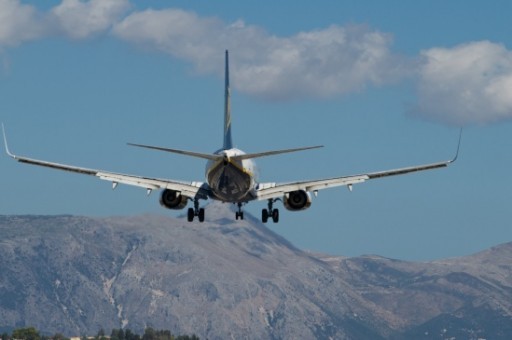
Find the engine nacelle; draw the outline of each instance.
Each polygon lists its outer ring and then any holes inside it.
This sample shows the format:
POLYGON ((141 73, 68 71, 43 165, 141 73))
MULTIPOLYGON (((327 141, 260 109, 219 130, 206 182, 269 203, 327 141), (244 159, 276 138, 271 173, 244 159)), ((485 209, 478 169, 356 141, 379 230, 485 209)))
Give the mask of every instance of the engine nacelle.
POLYGON ((298 191, 293 191, 286 194, 283 199, 283 203, 286 209, 293 211, 304 210, 311 206, 311 197, 309 193, 303 190, 296 190, 298 191))
POLYGON ((178 210, 186 207, 188 200, 189 199, 185 196, 181 195, 181 193, 173 190, 168 189, 164 189, 161 193, 160 200, 160 204, 166 208, 178 210))

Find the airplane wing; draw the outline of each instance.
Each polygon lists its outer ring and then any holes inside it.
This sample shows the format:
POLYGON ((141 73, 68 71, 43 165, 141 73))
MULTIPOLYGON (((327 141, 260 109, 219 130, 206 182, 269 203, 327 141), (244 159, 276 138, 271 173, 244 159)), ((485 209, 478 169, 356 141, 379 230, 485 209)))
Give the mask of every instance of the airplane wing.
POLYGON ((456 153, 453 159, 446 161, 415 166, 394 169, 383 171, 324 179, 316 180, 302 181, 286 183, 260 183, 251 197, 255 200, 261 200, 281 198, 286 194, 293 191, 302 190, 309 192, 316 192, 319 190, 341 186, 347 186, 351 191, 353 184, 363 183, 367 180, 399 175, 415 172, 429 170, 446 167, 457 160, 459 152, 462 135, 462 128, 459 133, 459 138, 456 153))
POLYGON ((317 180, 303 181, 287 183, 266 183, 260 184, 256 190, 254 199, 259 200, 273 199, 282 197, 287 193, 294 191, 301 190, 308 192, 313 192, 324 189, 341 186, 346 186, 351 190, 353 184, 361 183, 367 180, 416 172, 446 167, 457 159, 456 155, 454 159, 447 161, 416 166, 400 168, 391 170, 339 177, 317 180))
POLYGON ((186 182, 163 179, 152 178, 125 174, 86 168, 41 160, 25 157, 18 156, 11 153, 8 147, 5 131, 2 124, 6 153, 11 157, 19 162, 51 168, 71 172, 94 176, 100 179, 112 182, 114 189, 119 183, 123 184, 145 188, 150 192, 157 189, 169 189, 181 192, 182 195, 193 198, 199 195, 208 196, 208 189, 203 182, 186 182))

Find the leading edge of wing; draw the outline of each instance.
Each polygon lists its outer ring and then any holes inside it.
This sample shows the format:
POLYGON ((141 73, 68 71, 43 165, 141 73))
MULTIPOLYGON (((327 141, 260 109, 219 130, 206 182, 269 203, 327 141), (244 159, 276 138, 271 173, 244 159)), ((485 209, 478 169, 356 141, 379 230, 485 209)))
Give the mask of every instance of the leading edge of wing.
POLYGON ((303 190, 308 192, 312 192, 324 189, 341 186, 347 186, 351 189, 351 185, 361 183, 367 180, 416 172, 436 169, 446 167, 457 160, 459 154, 462 132, 462 128, 459 135, 458 144, 456 154, 451 160, 414 166, 400 168, 376 172, 323 179, 285 183, 261 183, 255 192, 255 199, 260 200, 278 198, 289 192, 299 190, 303 190))
POLYGON ((36 165, 59 170, 88 175, 94 176, 107 181, 114 183, 114 188, 118 183, 145 188, 146 190, 165 189, 170 189, 179 191, 184 195, 190 197, 195 197, 204 186, 204 182, 185 182, 172 180, 152 178, 140 176, 118 173, 107 171, 76 166, 24 157, 13 154, 9 149, 5 132, 5 129, 2 123, 2 129, 5 147, 7 155, 19 162, 29 164, 36 165))
POLYGON ((370 173, 367 174, 370 179, 391 176, 400 175, 420 171, 430 170, 438 168, 446 167, 450 164, 455 162, 458 158, 459 153, 460 149, 462 134, 462 127, 459 132, 458 144, 455 155, 452 159, 447 161, 427 164, 423 165, 407 167, 389 170, 370 173))
POLYGON ((407 167, 371 173, 345 176, 325 179, 302 181, 287 183, 279 183, 261 184, 257 190, 255 199, 260 200, 282 197, 285 194, 292 191, 301 190, 312 192, 324 189, 341 186, 349 186, 360 183, 365 182, 366 180, 379 178, 396 175, 401 175, 409 173, 434 169, 448 166, 453 160, 444 162, 434 163, 417 166, 407 167))

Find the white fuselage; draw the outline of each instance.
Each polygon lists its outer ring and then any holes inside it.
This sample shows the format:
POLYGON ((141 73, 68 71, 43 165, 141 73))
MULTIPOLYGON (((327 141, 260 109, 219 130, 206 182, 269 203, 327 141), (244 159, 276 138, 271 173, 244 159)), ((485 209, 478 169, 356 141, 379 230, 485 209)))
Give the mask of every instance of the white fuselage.
POLYGON ((254 162, 249 159, 236 159, 234 156, 244 155, 244 152, 235 148, 225 150, 219 150, 214 154, 223 156, 223 159, 208 162, 206 166, 205 176, 208 184, 216 198, 222 201, 229 202, 242 202, 246 196, 256 187, 256 168, 254 162))

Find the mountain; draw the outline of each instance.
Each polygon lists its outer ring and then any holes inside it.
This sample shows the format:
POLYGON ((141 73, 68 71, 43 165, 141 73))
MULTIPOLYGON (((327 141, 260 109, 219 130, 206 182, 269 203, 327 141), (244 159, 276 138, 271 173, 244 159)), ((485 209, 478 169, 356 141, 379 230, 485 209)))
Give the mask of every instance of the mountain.
POLYGON ((285 339, 400 339, 405 338, 509 339, 512 333, 512 243, 501 245, 471 256, 430 262, 405 262, 374 256, 347 258, 308 253, 297 248, 249 215, 242 221, 234 221, 230 204, 210 204, 206 223, 188 223, 184 219, 150 215, 127 217, 94 218, 71 216, 0 216, 0 331, 9 331, 17 327, 33 326, 46 334, 61 332, 69 336, 97 333, 98 329, 127 328, 142 333, 144 328, 168 329, 177 334, 197 334, 201 339, 252 338, 285 339))

